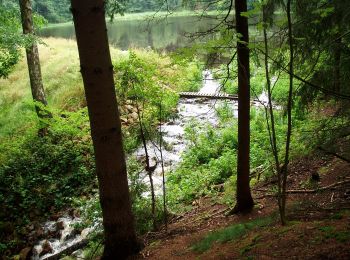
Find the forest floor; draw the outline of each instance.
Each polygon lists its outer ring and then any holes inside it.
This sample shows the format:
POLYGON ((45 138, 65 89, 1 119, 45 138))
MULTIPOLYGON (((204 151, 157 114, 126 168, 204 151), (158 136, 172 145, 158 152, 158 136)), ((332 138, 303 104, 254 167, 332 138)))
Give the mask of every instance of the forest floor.
POLYGON ((168 230, 155 233, 149 233, 144 238, 146 246, 142 252, 135 259, 290 259, 350 259, 350 164, 334 157, 317 154, 307 158, 303 158, 291 164, 288 182, 288 190, 295 190, 288 197, 287 212, 288 224, 282 227, 278 218, 278 210, 276 198, 272 194, 274 184, 270 181, 258 183, 253 190, 253 194, 256 205, 250 214, 225 216, 229 209, 224 205, 218 203, 213 198, 205 197, 195 202, 192 210, 180 216, 175 217, 168 226, 168 230), (320 177, 320 181, 310 181, 311 176, 318 173, 320 177), (266 225, 256 225, 260 220, 270 219, 266 225), (308 192, 300 192, 300 190, 308 190, 308 192), (245 226, 239 223, 247 223, 245 226), (326 187, 323 191, 322 187, 326 187))

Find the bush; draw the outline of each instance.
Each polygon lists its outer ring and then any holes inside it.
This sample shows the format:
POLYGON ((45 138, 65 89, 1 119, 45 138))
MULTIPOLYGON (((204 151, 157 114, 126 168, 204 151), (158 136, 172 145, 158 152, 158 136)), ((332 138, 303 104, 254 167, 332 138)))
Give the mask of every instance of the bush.
POLYGON ((168 198, 171 205, 176 209, 176 205, 183 202, 188 203, 196 198, 212 192, 212 186, 218 184, 225 182, 235 171, 236 165, 236 156, 237 140, 235 136, 235 127, 216 129, 210 126, 206 126, 204 130, 195 123, 197 122, 193 122, 185 129, 186 135, 186 139, 190 140, 189 149, 183 156, 183 160, 176 170, 168 174, 167 182, 168 188, 168 198))
POLYGON ((2 212, 2 216, 5 220, 14 218, 21 222, 29 220, 34 211, 38 216, 46 213, 53 208, 60 208, 69 201, 71 197, 80 194, 91 187, 95 182, 93 154, 87 119, 87 112, 83 110, 75 113, 67 113, 61 116, 56 116, 48 122, 48 132, 46 136, 42 137, 37 136, 37 126, 33 126, 22 138, 9 138, 3 141, 0 149, 3 153, 0 161, 1 203, 5 206, 2 212))
MULTIPOLYGON (((31 221, 41 219, 70 205, 73 198, 89 193, 92 188, 96 188, 95 167, 86 109, 77 112, 62 114, 58 116, 54 114, 53 118, 47 121, 47 134, 43 137, 38 137, 37 132, 40 125, 34 125, 20 138, 3 138, 0 149, 2 153, 0 164, 0 202, 3 208, 0 214, 2 220, 14 223, 16 230, 16 236, 26 235, 26 230, 21 228, 31 221)), ((19 238, 19 242, 24 240, 19 238)))

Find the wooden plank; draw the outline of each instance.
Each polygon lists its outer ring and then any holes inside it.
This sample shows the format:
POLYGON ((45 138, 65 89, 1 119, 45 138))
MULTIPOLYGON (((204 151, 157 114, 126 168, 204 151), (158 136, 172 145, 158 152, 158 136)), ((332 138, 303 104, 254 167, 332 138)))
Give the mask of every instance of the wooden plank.
POLYGON ((179 94, 181 98, 201 98, 216 99, 226 99, 237 100, 238 98, 238 96, 236 95, 231 95, 219 93, 217 94, 210 94, 195 92, 180 92, 179 94))

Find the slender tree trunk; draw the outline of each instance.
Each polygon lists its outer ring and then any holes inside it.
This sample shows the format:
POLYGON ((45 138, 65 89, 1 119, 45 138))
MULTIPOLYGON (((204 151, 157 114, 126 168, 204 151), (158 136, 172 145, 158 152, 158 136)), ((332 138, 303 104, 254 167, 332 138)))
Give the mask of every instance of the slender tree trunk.
POLYGON ((136 103, 138 117, 140 130, 141 139, 143 144, 144 150, 145 152, 146 168, 145 168, 148 175, 150 181, 151 195, 151 206, 153 226, 153 230, 157 230, 156 219, 155 206, 156 202, 155 195, 153 179, 153 170, 150 165, 150 160, 147 147, 146 138, 143 127, 142 123, 141 114, 138 104, 136 103))
POLYGON ((114 86, 113 71, 108 43, 105 17, 104 0, 72 0, 71 2, 81 67, 90 120, 92 138, 94 147, 98 181, 99 181, 100 201, 102 209, 105 244, 102 259, 125 259, 141 249, 136 237, 129 193, 125 158, 122 141, 121 125, 114 86))
POLYGON ((289 85, 289 89, 287 109, 288 124, 287 129, 287 136, 285 150, 284 166, 281 168, 282 182, 280 214, 282 226, 286 224, 286 218, 285 214, 286 204, 286 192, 287 180, 288 170, 289 158, 290 146, 292 131, 292 110, 293 94, 293 90, 294 58, 293 35, 292 29, 291 10, 291 0, 287 0, 287 7, 288 33, 289 55, 290 55, 289 68, 290 74, 289 85))
POLYGON ((267 118, 267 122, 270 138, 270 143, 275 163, 277 173, 278 183, 278 203, 279 211, 282 212, 282 204, 281 193, 282 189, 281 168, 280 164, 279 153, 277 145, 276 131, 275 126, 275 120, 272 101, 272 89, 270 77, 269 66, 268 60, 269 56, 268 40, 267 33, 267 15, 265 12, 265 5, 263 8, 263 19, 264 27, 263 31, 264 39, 264 47, 265 51, 264 56, 265 70, 265 74, 267 86, 268 96, 268 109, 266 114, 267 118))
POLYGON ((238 151, 237 174, 237 191, 236 195, 237 199, 237 203, 234 210, 236 212, 251 210, 254 204, 251 194, 249 173, 250 171, 250 159, 249 161, 250 153, 250 78, 249 55, 249 49, 248 45, 249 41, 248 25, 248 21, 247 17, 243 16, 242 13, 247 11, 247 4, 246 0, 235 0, 236 26, 237 34, 241 35, 240 40, 237 44, 238 81, 238 97, 239 101, 238 108, 238 151))
MULTIPOLYGON (((41 70, 38 49, 37 45, 34 41, 31 45, 26 48, 26 54, 29 74, 32 96, 34 101, 39 102, 45 106, 48 104, 46 99, 42 81, 41 70)), ((34 29, 32 11, 32 5, 30 0, 19 0, 21 15, 23 33, 27 35, 34 35, 34 29)), ((48 113, 44 111, 38 106, 36 104, 36 111, 39 118, 47 117, 48 113)))
POLYGON ((159 123, 160 121, 159 132, 160 135, 159 140, 159 147, 161 160, 162 174, 162 179, 163 197, 163 203, 164 223, 166 231, 168 230, 167 210, 166 201, 166 189, 165 172, 164 167, 163 152, 162 148, 163 146, 163 142, 162 123, 162 104, 160 101, 159 108, 159 123))

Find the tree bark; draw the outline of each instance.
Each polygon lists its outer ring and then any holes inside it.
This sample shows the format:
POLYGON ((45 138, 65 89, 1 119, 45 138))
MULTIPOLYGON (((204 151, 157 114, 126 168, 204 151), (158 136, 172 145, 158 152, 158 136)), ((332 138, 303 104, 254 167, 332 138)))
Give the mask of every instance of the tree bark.
POLYGON ((282 225, 286 225, 286 206, 287 192, 286 194, 287 186, 287 180, 289 160, 290 145, 291 141, 292 129, 292 116, 293 94, 293 88, 294 60, 294 56, 293 33, 292 28, 291 5, 291 0, 288 0, 286 10, 287 14, 288 28, 288 38, 289 56, 290 54, 289 61, 289 69, 290 73, 289 78, 289 87, 287 109, 287 121, 288 119, 285 152, 284 164, 281 170, 281 179, 282 177, 281 184, 281 194, 279 203, 281 223, 282 225))
POLYGON ((150 162, 147 145, 146 138, 142 123, 141 112, 137 102, 136 100, 135 105, 136 105, 138 118, 140 130, 140 134, 144 149, 145 153, 145 161, 146 165, 145 169, 148 175, 150 183, 151 193, 151 204, 152 212, 153 230, 155 231, 157 230, 156 219, 155 206, 156 202, 154 186, 153 179, 153 173, 154 169, 151 169, 150 162))
POLYGON ((95 154, 96 165, 103 219, 105 246, 102 259, 124 259, 140 251, 140 245, 136 237, 129 193, 125 158, 122 140, 121 125, 114 86, 113 71, 108 42, 105 15, 104 0, 72 0, 71 2, 81 67, 90 120, 91 130, 95 154))
POLYGON ((237 178, 237 190, 236 195, 237 199, 237 203, 235 207, 235 212, 247 211, 251 210, 254 204, 251 194, 249 173, 250 169, 250 159, 249 161, 250 154, 250 78, 249 55, 249 49, 248 45, 249 41, 248 24, 248 17, 242 16, 242 12, 247 12, 247 4, 246 0, 235 0, 236 26, 237 34, 241 36, 237 44, 238 83, 238 147, 237 178))
MULTIPOLYGON (((46 99, 42 81, 41 69, 40 65, 38 49, 37 45, 34 41, 31 45, 26 48, 26 54, 29 74, 32 96, 34 101, 39 102, 45 106, 48 104, 46 99)), ((25 34, 34 35, 34 29, 32 11, 32 5, 30 0, 19 0, 20 7, 23 32, 25 34)), ((47 117, 47 112, 42 111, 38 105, 36 105, 36 111, 39 118, 47 117)))

